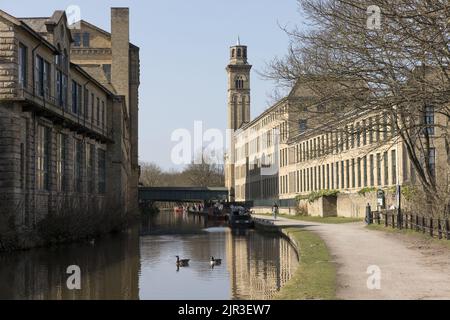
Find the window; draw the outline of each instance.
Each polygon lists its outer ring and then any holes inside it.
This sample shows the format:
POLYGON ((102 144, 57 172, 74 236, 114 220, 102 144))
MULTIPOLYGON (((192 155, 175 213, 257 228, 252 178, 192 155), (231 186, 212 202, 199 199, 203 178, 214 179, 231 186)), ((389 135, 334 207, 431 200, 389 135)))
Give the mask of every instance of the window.
POLYGON ((19 83, 22 88, 26 88, 27 86, 27 73, 28 65, 27 61, 28 53, 27 47, 20 43, 19 46, 19 53, 18 60, 19 58, 18 65, 19 79, 19 83))
POLYGON ((306 131, 307 129, 307 120, 305 119, 300 119, 299 122, 299 132, 301 133, 306 131))
POLYGON ((428 164, 428 169, 433 180, 434 178, 435 180, 436 162, 436 152, 435 148, 431 148, 429 149, 428 164))
POLYGON ((361 141, 361 132, 360 123, 357 123, 356 128, 356 137, 357 147, 360 147, 361 141))
POLYGON ((349 188, 350 188, 350 160, 346 160, 346 187, 349 188))
POLYGON ((105 103, 102 99, 102 108, 101 112, 102 126, 104 128, 106 123, 105 112, 105 103))
POLYGON ((66 189, 66 178, 65 174, 66 156, 66 137, 64 134, 58 133, 57 135, 56 158, 56 175, 57 191, 65 191, 66 189))
POLYGON ((244 87, 244 78, 241 76, 236 76, 235 81, 235 88, 238 89, 243 89, 244 87))
POLYGON ((336 162, 336 188, 339 188, 339 162, 336 162))
POLYGON ((90 34, 88 32, 84 32, 83 35, 82 39, 83 43, 83 47, 89 47, 90 45, 90 34))
POLYGON ((51 64, 48 62, 44 60, 43 67, 43 88, 45 97, 48 98, 50 97, 51 79, 51 64))
POLYGON ((355 171, 355 160, 356 159, 352 158, 351 163, 352 179, 352 188, 355 188, 356 187, 355 182, 356 182, 355 171))
POLYGON ((36 174, 37 188, 40 190, 49 190, 49 155, 50 157, 49 150, 49 130, 46 126, 38 125, 37 131, 37 165, 36 174))
POLYGON ((231 55, 233 59, 235 56, 235 49, 232 49, 231 55))
POLYGON ((369 142, 371 145, 374 141, 373 130, 373 118, 369 118, 369 142))
POLYGON ((106 77, 109 82, 111 82, 111 64, 103 64, 103 70, 106 77))
POLYGON ((394 186, 397 182, 397 173, 396 156, 396 150, 392 150, 391 153, 391 171, 392 183, 394 186))
POLYGON ((77 193, 82 191, 82 180, 83 158, 83 145, 82 141, 78 140, 75 140, 74 153, 74 162, 75 160, 74 169, 74 189, 77 193))
POLYGON ((330 171, 329 164, 327 164, 326 167, 326 171, 327 183, 326 181, 327 185, 327 189, 330 189, 330 171))
POLYGON ((237 57, 240 58, 241 56, 241 50, 239 47, 237 50, 237 57))
POLYGON ((61 98, 61 102, 60 106, 65 107, 67 106, 68 94, 68 77, 63 72, 62 77, 62 87, 61 98))
POLYGON ((96 118, 96 122, 98 126, 100 123, 100 100, 97 96, 97 103, 96 118))
POLYGON ((367 187, 368 183, 367 166, 367 156, 364 156, 363 161, 363 175, 364 183, 364 187, 367 187))
POLYGON ((317 185, 318 187, 316 188, 320 190, 322 188, 321 183, 321 169, 320 165, 317 169, 318 173, 317 178, 317 185))
POLYGON ((63 106, 62 87, 62 72, 59 70, 57 70, 56 77, 56 90, 57 102, 58 106, 62 107, 63 106))
POLYGON ((430 106, 426 106, 425 109, 424 117, 425 131, 429 136, 434 135, 434 122, 435 124, 434 115, 434 107, 430 106))
POLYGON ((43 97, 44 95, 44 62, 43 58, 38 55, 37 55, 35 59, 35 91, 38 95, 43 97))
POLYGON ((78 102, 79 98, 78 97, 80 93, 78 91, 78 87, 79 87, 77 83, 73 80, 72 83, 72 112, 75 114, 79 113, 78 112, 78 102))
POLYGON ((333 162, 331 165, 330 163, 331 171, 330 175, 331 177, 331 188, 333 189, 335 188, 334 183, 334 167, 333 162))
POLYGON ((88 119, 90 115, 89 108, 89 90, 86 88, 85 87, 84 94, 84 114, 87 119, 88 119))
POLYGON ((345 181, 344 178, 345 180, 344 176, 345 178, 344 165, 344 161, 341 161, 341 188, 344 189, 345 187, 345 181))
POLYGON ((378 116, 377 115, 375 122, 375 130, 376 136, 375 138, 376 142, 380 141, 380 120, 378 116))
POLYGON ((383 155, 384 165, 384 185, 388 185, 389 183, 389 178, 388 180, 389 174, 388 155, 387 151, 386 153, 385 151, 383 155))
POLYGON ((106 191, 106 162, 105 151, 103 150, 98 149, 98 192, 101 193, 105 193, 106 191))
POLYGON ((370 185, 371 186, 373 187, 374 185, 374 155, 370 155, 370 185))
POLYGON ((378 152, 376 156, 377 158, 377 185, 380 186, 381 186, 382 182, 381 181, 381 165, 382 167, 381 158, 381 154, 379 153, 378 152))
POLYGON ((76 47, 80 47, 81 43, 81 37, 80 33, 74 33, 73 38, 74 41, 73 46, 76 47))
POLYGON ((366 145, 367 143, 367 127, 366 120, 363 120, 362 128, 363 132, 363 145, 366 145))
POLYGON ((89 193, 93 193, 95 188, 94 181, 94 152, 95 148, 94 145, 90 144, 86 144, 86 169, 87 185, 88 191, 89 193))
POLYGON ((358 188, 360 188, 362 184, 361 173, 361 158, 358 157, 357 160, 357 172, 358 180, 357 178, 358 184, 358 188))
POLYGON ((94 93, 92 93, 91 96, 91 118, 92 122, 94 121, 94 117, 95 113, 94 114, 95 106, 95 100, 94 93))

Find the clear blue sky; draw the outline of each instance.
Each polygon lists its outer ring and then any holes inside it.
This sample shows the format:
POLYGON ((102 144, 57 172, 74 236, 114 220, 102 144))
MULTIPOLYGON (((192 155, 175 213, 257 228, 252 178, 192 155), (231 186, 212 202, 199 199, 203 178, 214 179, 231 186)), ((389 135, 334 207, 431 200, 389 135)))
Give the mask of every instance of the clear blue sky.
POLYGON ((253 66, 251 77, 251 118, 255 117, 267 107, 267 95, 274 87, 273 83, 261 79, 254 71, 263 69, 266 62, 277 56, 285 55, 289 40, 277 24, 292 26, 302 24, 296 0, 157 0, 109 1, 96 0, 80 1, 58 1, 42 0, 38 1, 0 0, 0 8, 16 17, 33 16, 50 16, 54 10, 65 9, 70 5, 78 5, 81 9, 82 18, 106 30, 110 30, 110 6, 125 6, 130 8, 131 29, 130 40, 140 48, 141 67, 139 151, 140 161, 147 162, 154 162, 166 169, 175 168, 170 159, 170 152, 175 143, 170 140, 171 132, 178 128, 193 130, 195 120, 202 120, 204 129, 211 128, 226 129, 226 75, 225 68, 228 62, 229 46, 234 45, 239 34, 242 42, 248 46, 249 61, 253 66))

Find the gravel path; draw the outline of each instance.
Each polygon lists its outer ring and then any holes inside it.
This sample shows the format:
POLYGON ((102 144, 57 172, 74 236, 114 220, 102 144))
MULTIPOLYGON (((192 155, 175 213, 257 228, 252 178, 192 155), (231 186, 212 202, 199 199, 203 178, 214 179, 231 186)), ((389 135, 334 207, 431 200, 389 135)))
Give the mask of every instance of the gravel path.
MULTIPOLYGON (((275 224, 281 226, 299 226, 319 234, 326 243, 337 266, 337 298, 342 299, 450 299, 450 249, 434 242, 423 239, 395 233, 370 230, 366 229, 363 222, 340 224, 325 224, 295 220, 283 218, 278 218, 275 224), (379 289, 368 289, 367 281, 371 274, 367 273, 368 266, 377 266, 381 273, 379 289)), ((273 220, 265 216, 256 216, 255 217, 268 220, 273 220)), ((376 285, 376 281, 371 283, 376 285)))

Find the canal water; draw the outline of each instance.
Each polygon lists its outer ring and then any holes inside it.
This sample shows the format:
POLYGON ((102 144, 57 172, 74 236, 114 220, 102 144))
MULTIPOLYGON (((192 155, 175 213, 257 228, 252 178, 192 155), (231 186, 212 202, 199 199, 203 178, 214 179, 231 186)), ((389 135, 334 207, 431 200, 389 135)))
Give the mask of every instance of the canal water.
POLYGON ((0 299, 172 299, 176 300, 199 299, 271 299, 276 293, 292 276, 298 265, 297 254, 288 241, 276 234, 264 233, 254 230, 231 230, 223 222, 210 220, 198 215, 176 213, 165 211, 142 219, 142 223, 119 235, 105 237, 92 243, 79 244, 5 254, 0 255, 0 299), (67 267, 73 265, 79 266, 81 273, 81 290, 68 290, 66 283, 71 274, 66 273, 67 267), (189 267, 176 268, 176 255, 190 259, 189 267), (222 259, 221 265, 211 268, 209 261, 211 256, 222 259))

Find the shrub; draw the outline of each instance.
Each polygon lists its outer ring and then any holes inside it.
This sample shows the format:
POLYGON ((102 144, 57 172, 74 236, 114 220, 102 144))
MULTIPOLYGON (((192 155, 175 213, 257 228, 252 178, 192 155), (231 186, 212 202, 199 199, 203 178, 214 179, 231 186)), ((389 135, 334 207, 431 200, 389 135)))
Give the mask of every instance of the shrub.
POLYGON ((50 213, 37 224, 38 236, 47 244, 52 244, 91 239, 107 233, 122 230, 126 224, 127 220, 126 214, 119 209, 110 207, 101 209, 95 208, 87 208, 87 210, 73 206, 70 206, 65 209, 55 213, 50 213))
POLYGON ((377 188, 373 187, 367 187, 360 189, 358 192, 358 193, 360 196, 364 196, 369 193, 377 191, 377 188))
POLYGON ((339 192, 338 190, 322 190, 318 191, 314 191, 310 193, 307 195, 300 195, 296 197, 297 204, 300 200, 308 200, 309 203, 311 203, 317 200, 322 197, 327 196, 336 196, 340 193, 339 192))

